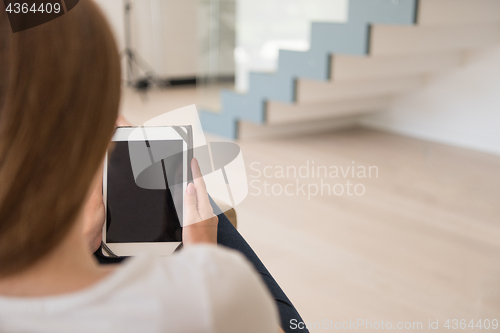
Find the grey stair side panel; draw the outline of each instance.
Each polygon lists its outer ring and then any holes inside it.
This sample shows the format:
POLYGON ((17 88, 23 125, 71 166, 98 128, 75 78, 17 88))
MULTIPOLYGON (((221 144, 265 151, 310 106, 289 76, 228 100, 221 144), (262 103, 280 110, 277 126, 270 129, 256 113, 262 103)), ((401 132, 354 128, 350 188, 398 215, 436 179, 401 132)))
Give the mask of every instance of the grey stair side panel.
POLYGON ((249 86, 247 95, 252 96, 256 99, 260 100, 263 99, 269 99, 286 102, 293 102, 295 99, 295 83, 290 72, 284 73, 279 72, 271 74, 264 73, 250 72, 249 75, 249 86))
POLYGON ((349 22, 363 22, 383 24, 408 25, 416 24, 416 17, 418 2, 418 0, 349 0, 349 22))
POLYGON ((257 123, 262 123, 265 121, 264 112, 256 112, 256 110, 264 110, 264 100, 251 95, 238 94, 231 91, 225 91, 221 92, 221 100, 225 108, 225 112, 229 115, 236 119, 241 119, 257 123))
MULTIPOLYGON (((330 55, 326 52, 311 50, 305 52, 288 50, 279 50, 278 73, 288 74, 291 79, 303 78, 307 78, 325 81, 329 79, 330 59, 330 55)), ((290 101, 295 101, 295 96, 290 96, 290 101)))
POLYGON ((224 114, 216 113, 206 110, 201 109, 199 113, 200 119, 201 124, 204 131, 209 133, 213 133, 225 137, 235 139, 237 136, 237 122, 234 117, 226 113, 224 114))

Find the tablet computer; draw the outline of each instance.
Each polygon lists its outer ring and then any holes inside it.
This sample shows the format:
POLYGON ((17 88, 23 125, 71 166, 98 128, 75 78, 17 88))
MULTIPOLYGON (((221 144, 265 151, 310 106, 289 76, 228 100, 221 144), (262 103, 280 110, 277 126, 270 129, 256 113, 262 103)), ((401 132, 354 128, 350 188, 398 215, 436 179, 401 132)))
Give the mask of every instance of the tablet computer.
POLYGON ((182 242, 182 223, 184 214, 183 201, 190 172, 189 167, 189 126, 177 126, 175 127, 118 127, 112 139, 112 144, 105 158, 103 177, 103 196, 106 212, 106 217, 102 232, 103 248, 102 254, 109 257, 132 256, 144 251, 163 256, 172 254, 182 242))

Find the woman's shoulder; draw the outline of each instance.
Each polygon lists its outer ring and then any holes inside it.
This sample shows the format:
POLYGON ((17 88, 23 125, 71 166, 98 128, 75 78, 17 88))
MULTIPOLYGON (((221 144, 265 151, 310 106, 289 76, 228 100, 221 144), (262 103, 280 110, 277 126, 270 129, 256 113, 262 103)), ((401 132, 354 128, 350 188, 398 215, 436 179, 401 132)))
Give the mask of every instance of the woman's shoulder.
POLYGON ((182 274, 184 279, 192 279, 191 283, 181 282, 177 287, 192 289, 191 293, 186 293, 195 296, 194 303, 199 305, 210 314, 209 320, 215 332, 234 332, 236 327, 238 332, 275 332, 278 325, 278 317, 275 303, 263 281, 251 264, 241 253, 222 246, 206 245, 196 245, 184 249, 171 257, 164 263, 159 265, 166 265, 167 275, 182 274))
POLYGON ((278 324, 277 309, 271 296, 262 280, 249 262, 241 253, 224 247, 211 245, 192 245, 168 257, 157 257, 151 256, 140 258, 135 258, 136 262, 131 261, 130 265, 136 266, 132 275, 137 274, 137 280, 127 288, 122 288, 121 294, 129 292, 134 293, 135 297, 154 294, 161 306, 163 315, 171 328, 173 323, 190 323, 199 331, 206 330, 209 326, 213 332, 274 332, 278 324), (192 322, 192 318, 197 318, 197 322, 192 322))
MULTIPOLYGON (((251 265, 245 257, 241 253, 223 246, 217 246, 209 244, 196 244, 185 248, 169 257, 167 257, 164 263, 167 267, 169 266, 176 267, 180 265, 194 266, 208 269, 207 273, 215 273, 227 270, 230 270, 235 273, 251 270, 251 265)), ((157 260, 162 261, 162 257, 157 260)))
POLYGON ((150 295, 173 302, 182 297, 181 303, 192 301, 198 304, 208 304, 217 306, 229 304, 236 298, 242 298, 259 299, 265 301, 270 298, 267 289, 250 262, 239 252, 225 247, 206 244, 199 244, 186 247, 170 256, 166 257, 158 257, 147 253, 128 259, 116 270, 114 274, 99 286, 100 292, 108 293, 108 299, 112 299, 116 296, 139 294, 150 295), (250 296, 247 291, 253 292, 250 296))
POLYGON ((107 331, 134 332, 138 328, 151 327, 151 331, 162 331, 181 332, 185 331, 244 332, 274 332, 277 324, 277 311, 269 293, 251 265, 239 252, 218 246, 208 245, 192 245, 168 257, 161 257, 145 254, 130 258, 118 266, 113 273, 92 287, 72 294, 38 299, 10 300, 0 298, 0 328, 9 331, 9 326, 18 329, 20 325, 28 331, 45 331, 60 332, 59 328, 65 325, 77 325, 75 332, 84 332, 95 326, 95 322, 106 323, 107 331), (25 318, 28 313, 31 320, 20 322, 18 318, 25 318), (47 314, 53 320, 47 321, 47 314))
MULTIPOLYGON (((225 247, 219 246, 201 244, 187 247, 169 257, 149 257, 150 265, 150 273, 151 277, 158 277, 162 284, 167 288, 174 288, 177 290, 184 288, 208 288, 212 292, 221 292, 225 290, 231 290, 236 293, 239 289, 252 288, 263 288, 264 286, 250 262, 240 253, 225 247)), ((198 290, 199 294, 204 291, 198 290)))

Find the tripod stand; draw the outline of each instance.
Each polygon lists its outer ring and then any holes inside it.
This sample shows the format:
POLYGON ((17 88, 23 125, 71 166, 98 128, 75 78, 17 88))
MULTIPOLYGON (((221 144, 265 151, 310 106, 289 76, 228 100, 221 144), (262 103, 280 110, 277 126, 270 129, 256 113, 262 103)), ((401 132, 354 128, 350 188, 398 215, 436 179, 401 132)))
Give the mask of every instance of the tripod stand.
POLYGON ((126 57, 127 77, 126 82, 129 87, 133 87, 139 90, 147 90, 154 84, 161 87, 163 84, 163 80, 161 80, 156 72, 136 51, 132 49, 131 44, 130 17, 131 4, 130 0, 124 0, 124 11, 125 15, 124 17, 125 39, 125 48, 121 53, 121 57, 126 57), (142 76, 138 73, 143 72, 142 76))

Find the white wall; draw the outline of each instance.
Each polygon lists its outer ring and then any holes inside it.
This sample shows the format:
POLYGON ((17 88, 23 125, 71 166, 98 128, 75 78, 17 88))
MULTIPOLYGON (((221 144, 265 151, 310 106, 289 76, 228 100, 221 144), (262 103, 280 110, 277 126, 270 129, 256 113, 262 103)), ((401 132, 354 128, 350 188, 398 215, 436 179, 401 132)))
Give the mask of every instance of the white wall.
POLYGON ((123 1, 121 0, 94 0, 99 6, 108 20, 113 31, 118 44, 119 49, 122 50, 124 47, 124 28, 123 1))
POLYGON ((161 0, 162 23, 164 59, 165 65, 165 73, 170 77, 193 77, 197 74, 198 58, 198 28, 197 24, 198 12, 198 0, 161 0))
POLYGON ((474 52, 468 55, 464 66, 454 71, 431 78, 426 86, 419 90, 396 98, 391 108, 385 112, 364 117, 360 122, 365 126, 382 129, 410 136, 497 154, 500 154, 500 46, 492 49, 474 52))
MULTIPOLYGON (((161 76, 171 78, 195 76, 197 68, 197 28, 196 24, 197 12, 197 0, 132 0, 131 21, 131 45, 141 58, 161 76)), ((119 49, 123 50, 125 46, 124 17, 124 0, 95 0, 102 9, 108 20, 117 38, 119 49)))

